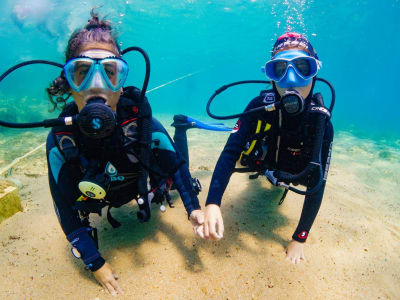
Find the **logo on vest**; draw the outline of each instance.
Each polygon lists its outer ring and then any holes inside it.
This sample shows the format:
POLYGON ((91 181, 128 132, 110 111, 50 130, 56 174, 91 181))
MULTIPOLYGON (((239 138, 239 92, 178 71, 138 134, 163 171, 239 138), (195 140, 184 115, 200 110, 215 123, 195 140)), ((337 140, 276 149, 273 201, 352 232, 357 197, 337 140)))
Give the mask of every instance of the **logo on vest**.
POLYGON ((270 104, 275 102, 275 97, 274 93, 266 93, 264 99, 263 98, 263 103, 270 104))
POLYGON ((118 172, 116 168, 109 162, 108 162, 105 169, 105 173, 110 176, 111 180, 111 182, 118 181, 124 181, 125 179, 125 177, 123 176, 117 176, 118 174, 118 172))
POLYGON ((95 130, 100 130, 102 127, 102 121, 98 118, 93 118, 92 121, 92 128, 95 130))

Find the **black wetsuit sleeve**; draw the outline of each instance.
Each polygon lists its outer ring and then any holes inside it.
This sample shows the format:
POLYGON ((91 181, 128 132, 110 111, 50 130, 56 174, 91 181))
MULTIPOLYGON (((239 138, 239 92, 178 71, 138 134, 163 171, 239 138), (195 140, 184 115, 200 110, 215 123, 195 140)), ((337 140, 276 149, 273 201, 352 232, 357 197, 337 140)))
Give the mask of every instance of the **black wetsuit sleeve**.
MULTIPOLYGON (((301 242, 305 242, 308 236, 309 232, 318 213, 322 200, 324 192, 325 186, 325 180, 323 184, 319 191, 312 195, 307 195, 305 198, 302 210, 300 219, 297 227, 291 239, 301 242)), ((322 147, 321 156, 321 160, 323 168, 323 172, 329 169, 330 158, 331 152, 331 147, 333 139, 334 134, 332 125, 330 121, 329 121, 326 128, 322 147)), ((313 185, 318 179, 316 175, 313 185)), ((307 189, 311 188, 313 186, 309 186, 307 189)))
POLYGON ((81 256, 85 263, 92 271, 95 271, 104 265, 104 261, 90 237, 87 230, 82 223, 77 211, 73 209, 74 202, 81 194, 78 188, 79 172, 79 166, 75 168, 66 163, 63 156, 56 146, 54 140, 52 133, 50 133, 47 139, 46 149, 47 155, 49 184, 55 210, 61 226, 68 240, 81 252, 88 255, 81 256))
POLYGON ((153 141, 153 154, 155 161, 162 171, 171 176, 175 186, 179 193, 189 217, 193 210, 200 209, 198 198, 192 187, 191 180, 191 175, 185 161, 177 150, 174 143, 162 125, 157 120, 153 119, 152 130, 153 141), (154 144, 157 141, 157 145, 154 144))
MULTIPOLYGON (((239 158, 242 151, 249 137, 254 132, 254 115, 244 115, 238 120, 233 131, 230 135, 224 148, 218 160, 215 168, 213 174, 206 202, 206 205, 213 204, 220 206, 223 194, 228 184, 235 167, 236 162, 239 158)), ((248 104, 245 110, 246 111, 262 105, 262 97, 257 97, 248 104)))

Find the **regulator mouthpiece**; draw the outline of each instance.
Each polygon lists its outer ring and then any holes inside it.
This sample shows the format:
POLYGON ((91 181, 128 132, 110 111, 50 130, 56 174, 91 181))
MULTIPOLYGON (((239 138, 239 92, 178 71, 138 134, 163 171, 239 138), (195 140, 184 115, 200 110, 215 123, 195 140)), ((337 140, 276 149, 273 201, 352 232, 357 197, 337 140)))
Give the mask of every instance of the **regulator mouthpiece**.
POLYGON ((295 90, 288 90, 282 95, 281 100, 281 108, 283 112, 290 116, 295 116, 303 112, 304 108, 304 102, 305 102, 302 96, 295 90))
POLYGON ((105 99, 101 98, 91 98, 83 108, 79 114, 78 119, 78 124, 80 131, 88 137, 95 139, 99 139, 104 138, 111 135, 115 128, 116 124, 116 119, 115 114, 105 103, 105 99))

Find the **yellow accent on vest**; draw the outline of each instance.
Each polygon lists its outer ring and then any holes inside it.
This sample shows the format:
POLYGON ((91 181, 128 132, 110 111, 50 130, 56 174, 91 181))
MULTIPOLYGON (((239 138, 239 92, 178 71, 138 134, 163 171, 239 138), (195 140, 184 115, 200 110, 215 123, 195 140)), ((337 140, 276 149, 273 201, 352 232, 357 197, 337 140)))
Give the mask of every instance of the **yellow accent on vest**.
MULTIPOLYGON (((241 160, 243 155, 249 155, 253 150, 258 140, 256 139, 255 139, 251 141, 251 144, 248 150, 246 151, 242 151, 241 155, 240 156, 239 161, 241 160)), ((259 134, 261 129, 262 123, 261 119, 260 121, 259 119, 257 122, 257 125, 255 133, 258 134, 259 134)), ((264 132, 266 132, 270 130, 271 128, 271 124, 267 122, 264 128, 264 132)))
MULTIPOLYGON (((251 153, 257 141, 258 140, 253 140, 251 143, 251 144, 248 150, 244 152, 243 150, 243 155, 247 155, 251 153)), ((262 121, 260 120, 257 121, 256 134, 258 134, 260 132, 262 121)))
POLYGON ((271 125, 270 123, 266 123, 266 125, 264 129, 264 132, 268 131, 269 129, 270 131, 271 125))

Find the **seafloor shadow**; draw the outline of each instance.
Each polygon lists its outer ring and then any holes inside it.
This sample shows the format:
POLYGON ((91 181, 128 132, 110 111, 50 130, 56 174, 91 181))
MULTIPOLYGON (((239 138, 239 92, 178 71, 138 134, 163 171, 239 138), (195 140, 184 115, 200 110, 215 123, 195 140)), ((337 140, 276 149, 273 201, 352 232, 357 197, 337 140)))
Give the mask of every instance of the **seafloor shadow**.
POLYGON ((202 247, 209 249, 216 255, 224 256, 224 258, 232 247, 237 247, 251 253, 256 251, 246 245, 246 242, 242 240, 241 234, 246 233, 258 240, 270 240, 278 243, 285 247, 289 241, 275 233, 278 228, 287 224, 287 218, 278 211, 278 204, 282 194, 282 190, 277 188, 272 187, 262 182, 266 178, 260 177, 259 179, 253 180, 249 180, 245 178, 247 186, 241 193, 236 195, 225 203, 222 203, 221 209, 224 219, 224 225, 225 229, 224 238, 217 243, 211 243, 207 241, 202 242, 202 247))
MULTIPOLYGON (((127 249, 131 254, 133 262, 138 267, 143 265, 145 258, 138 249, 141 243, 150 240, 158 244, 157 232, 161 232, 175 247, 184 259, 188 270, 195 272, 203 270, 203 265, 198 253, 198 248, 208 249, 213 255, 226 256, 232 247, 239 247, 251 253, 257 251, 247 246, 240 236, 241 233, 247 233, 259 240, 272 240, 286 247, 288 241, 275 233, 276 229, 286 224, 288 220, 278 212, 278 203, 282 194, 282 190, 261 185, 261 179, 249 181, 242 184, 247 184, 246 188, 241 192, 222 205, 225 228, 225 238, 217 243, 210 241, 194 240, 194 244, 185 242, 187 236, 179 233, 174 224, 163 221, 157 206, 153 204, 152 219, 147 223, 140 223, 136 217, 137 205, 129 205, 113 210, 113 216, 119 220, 122 224, 121 228, 113 229, 104 215, 101 219, 97 218, 94 222, 99 232, 99 240, 101 252, 113 255, 117 251, 123 251, 127 249)), ((203 171, 196 175, 200 177, 206 177, 203 171)), ((175 194, 174 201, 180 201, 180 197, 175 194)), ((192 226, 188 222, 185 226, 192 226)))
MULTIPOLYGON (((184 242, 187 237, 181 234, 176 230, 174 225, 164 221, 162 217, 158 205, 152 203, 152 217, 150 221, 145 223, 140 223, 136 215, 138 209, 137 205, 128 204, 120 208, 111 210, 113 215, 122 225, 121 227, 114 229, 108 222, 106 217, 98 218, 92 223, 98 228, 99 238, 99 246, 101 252, 115 253, 115 251, 122 251, 127 248, 131 254, 133 261, 136 266, 142 266, 145 258, 138 249, 142 242, 151 240, 156 243, 159 242, 157 235, 160 232, 175 246, 179 253, 183 256, 189 270, 196 271, 202 269, 202 264, 198 254, 197 250, 187 246, 184 242)), ((180 199, 175 192, 172 198, 173 202, 180 201, 180 199)), ((191 227, 190 223, 185 220, 187 226, 191 227)), ((185 218, 183 213, 181 217, 185 218)), ((167 214, 169 209, 167 208, 167 214)))

